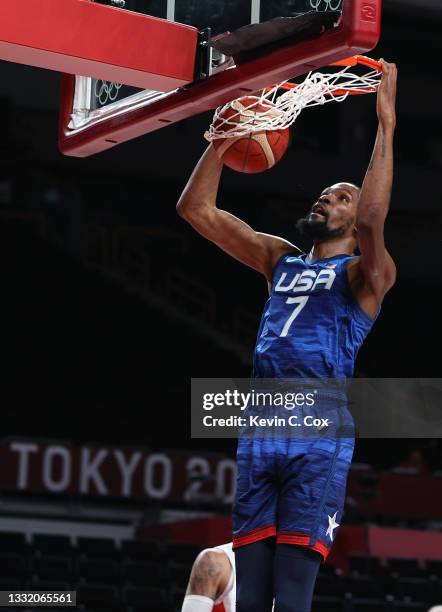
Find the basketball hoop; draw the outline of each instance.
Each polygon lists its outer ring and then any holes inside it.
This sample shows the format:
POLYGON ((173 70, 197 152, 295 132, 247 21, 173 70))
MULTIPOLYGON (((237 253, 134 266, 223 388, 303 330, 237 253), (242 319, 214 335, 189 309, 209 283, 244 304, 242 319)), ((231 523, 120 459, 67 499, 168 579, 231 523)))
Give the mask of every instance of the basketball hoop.
POLYGON ((210 142, 219 139, 244 137, 254 132, 281 130, 288 128, 295 122, 302 110, 308 107, 321 105, 331 102, 343 102, 348 96, 375 93, 379 86, 382 74, 382 68, 379 62, 364 56, 354 56, 330 65, 334 67, 344 67, 335 72, 326 73, 311 71, 302 83, 297 84, 286 81, 266 88, 257 96, 247 96, 248 103, 246 109, 239 103, 240 98, 218 108, 215 112, 212 124, 204 137, 210 142), (357 66, 369 69, 365 74, 359 75, 349 69, 357 66), (268 110, 256 112, 258 108, 268 107, 268 110))

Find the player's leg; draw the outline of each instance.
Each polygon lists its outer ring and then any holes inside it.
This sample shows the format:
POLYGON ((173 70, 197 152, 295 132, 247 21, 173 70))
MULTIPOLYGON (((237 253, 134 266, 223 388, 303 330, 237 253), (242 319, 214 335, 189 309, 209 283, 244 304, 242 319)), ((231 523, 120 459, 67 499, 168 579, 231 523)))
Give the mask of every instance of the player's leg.
POLYGON ((194 563, 192 569, 182 608, 182 612, 210 612, 213 610, 214 602, 230 580, 232 569, 230 562, 226 555, 222 552, 210 549, 206 549, 200 553, 194 563))
POLYGON ((273 570, 275 551, 275 538, 268 538, 235 549, 236 579, 237 588, 236 593, 236 608, 237 612, 271 612, 273 603, 273 594, 274 590, 273 581, 273 570))
POLYGON ((275 474, 275 462, 271 445, 266 444, 264 440, 248 438, 240 438, 238 446, 237 459, 238 474, 237 478, 236 497, 233 512, 233 541, 235 553, 237 590, 237 612, 271 612, 273 599, 273 570, 278 492, 275 474))
POLYGON ((349 436, 354 430, 353 420, 347 408, 345 398, 333 397, 331 391, 319 393, 314 408, 307 408, 316 417, 328 417, 330 425, 326 428, 307 430, 303 430, 299 436, 287 440, 285 457, 281 459, 279 473, 281 484, 278 511, 278 526, 277 543, 304 546, 319 553, 326 559, 335 539, 343 515, 347 479, 354 448, 354 438, 349 436))
POLYGON ((327 556, 331 542, 325 535, 323 528, 325 506, 333 497, 332 487, 337 459, 334 442, 308 441, 287 441, 288 456, 281 462, 281 489, 278 513, 278 529, 274 568, 275 580, 275 612, 310 612, 311 608, 315 584, 321 560, 327 556))
POLYGON ((278 513, 278 526, 277 543, 304 546, 318 552, 326 559, 332 546, 342 520, 347 478, 353 452, 353 441, 344 439, 333 440, 324 439, 315 441, 295 458, 287 459, 285 468, 287 475, 281 492, 278 513))
POLYGON ((281 490, 278 518, 279 519, 275 560, 275 612, 310 612, 315 583, 321 559, 326 558, 335 539, 341 519, 344 503, 347 476, 353 452, 353 440, 324 438, 312 441, 310 445, 305 442, 292 442, 290 453, 286 459, 282 470, 284 485, 281 490), (293 451, 298 446, 298 452, 293 451))
POLYGON ((320 553, 306 548, 293 545, 277 544, 276 548, 274 566, 275 612, 310 612, 315 584, 322 557, 320 553))

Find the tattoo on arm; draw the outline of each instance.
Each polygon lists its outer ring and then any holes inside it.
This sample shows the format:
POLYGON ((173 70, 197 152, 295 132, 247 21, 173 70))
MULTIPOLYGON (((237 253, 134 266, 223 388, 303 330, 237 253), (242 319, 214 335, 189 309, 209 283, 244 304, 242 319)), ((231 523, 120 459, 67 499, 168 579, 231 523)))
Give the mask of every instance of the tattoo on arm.
MULTIPOLYGON (((382 138, 381 147, 381 158, 385 160, 386 154, 386 146, 385 133, 383 129, 381 127, 381 134, 382 138)), ((368 167, 368 171, 371 171, 373 168, 377 151, 377 147, 376 147, 372 155, 369 166, 368 167)))
POLYGON ((382 143, 381 148, 381 157, 384 158, 385 158, 386 154, 386 150, 385 133, 381 126, 382 143))

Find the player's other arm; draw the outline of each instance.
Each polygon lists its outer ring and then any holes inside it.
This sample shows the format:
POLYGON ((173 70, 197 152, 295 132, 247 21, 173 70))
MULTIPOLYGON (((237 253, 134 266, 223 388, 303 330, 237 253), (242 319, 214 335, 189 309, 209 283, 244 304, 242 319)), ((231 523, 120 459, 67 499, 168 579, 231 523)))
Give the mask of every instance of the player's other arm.
POLYGON ((376 141, 371 161, 364 180, 358 206, 356 225, 358 236, 358 242, 361 253, 360 263, 365 285, 379 304, 387 292, 393 285, 396 279, 396 267, 385 247, 384 238, 384 225, 389 209, 391 197, 393 178, 393 143, 396 124, 396 115, 395 106, 396 100, 397 70, 395 65, 381 60, 383 72, 382 80, 379 88, 377 102, 377 111, 379 122, 376 141))
POLYGON ((230 255, 241 262, 262 273, 270 283, 274 266, 283 254, 298 250, 293 244, 281 238, 257 232, 246 223, 229 213, 218 208, 216 202, 221 174, 223 165, 213 147, 209 146, 196 167, 177 204, 177 213, 191 224, 193 228, 206 238, 213 242, 230 255))
POLYGON ((229 559, 225 553, 219 550, 207 549, 199 554, 193 565, 182 608, 182 612, 208 612, 212 610, 214 602, 225 590, 229 582, 232 571, 229 559))

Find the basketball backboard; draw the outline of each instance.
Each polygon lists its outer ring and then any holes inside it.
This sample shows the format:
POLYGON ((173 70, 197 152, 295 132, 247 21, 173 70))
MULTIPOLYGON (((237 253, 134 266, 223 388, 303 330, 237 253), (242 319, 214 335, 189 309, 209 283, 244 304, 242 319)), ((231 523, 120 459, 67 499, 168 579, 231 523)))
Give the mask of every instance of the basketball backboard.
MULTIPOLYGON (((246 25, 267 21, 279 17, 289 17, 311 11, 341 11, 343 0, 211 0, 203 3, 193 0, 113 0, 127 10, 190 26, 202 30, 210 28, 212 37, 228 31, 234 31, 246 25)), ((160 90, 148 90, 122 83, 88 77, 77 77, 76 82, 72 116, 67 128, 72 131, 91 125, 98 121, 103 122, 104 118, 111 115, 118 109, 128 109, 133 105, 137 105, 142 101, 154 101, 162 98, 166 85, 160 90)), ((95 0, 95 2, 106 5, 109 0, 95 0)), ((165 117, 164 123, 169 123, 165 117)))
MULTIPOLYGON (((232 31, 249 24, 268 20, 278 17, 292 16, 297 13, 304 13, 312 10, 319 11, 332 11, 341 10, 343 0, 207 0, 203 2, 196 0, 116 0, 116 6, 120 6, 120 2, 124 2, 124 9, 192 26, 201 29, 210 26, 213 35, 219 34, 228 30, 232 31)), ((109 4, 108 0, 94 0, 103 4, 109 4)))
POLYGON ((82 157, 96 153, 170 124, 214 108, 231 100, 353 55, 367 52, 376 45, 380 35, 382 0, 188 0, 64 0, 62 4, 57 0, 24 1, 0 7, 0 58, 43 67, 63 72, 59 136, 59 147, 64 154, 82 157), (275 44, 256 46, 251 54, 239 57, 216 48, 213 38, 228 31, 235 32, 241 27, 283 17, 292 22, 295 14, 329 15, 327 25, 306 37, 280 37, 275 44))
MULTIPOLYGON (((209 0, 205 3, 194 0, 114 0, 126 10, 190 26, 201 30, 210 27, 212 36, 236 30, 243 26, 291 13, 291 8, 296 7, 297 11, 304 12, 305 5, 316 0, 292 0, 288 2, 267 2, 265 10, 261 4, 261 0, 209 0), (261 18, 261 13, 265 13, 264 19, 261 18)), ((115 82, 85 77, 78 81, 76 91, 78 112, 72 115, 71 128, 79 127, 93 122, 94 118, 103 117, 108 110, 111 114, 118 103, 127 105, 150 96, 145 89, 115 82)), ((98 4, 109 5, 108 0, 94 0, 98 4)), ((152 100, 157 97, 158 91, 152 90, 152 100)))

